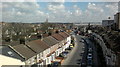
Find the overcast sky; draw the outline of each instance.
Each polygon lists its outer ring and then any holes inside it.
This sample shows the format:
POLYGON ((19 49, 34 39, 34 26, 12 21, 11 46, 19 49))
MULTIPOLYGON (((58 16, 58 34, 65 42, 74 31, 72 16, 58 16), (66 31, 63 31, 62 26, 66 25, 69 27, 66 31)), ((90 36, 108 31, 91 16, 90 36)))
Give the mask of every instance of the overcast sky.
POLYGON ((79 21, 84 22, 100 22, 104 19, 106 19, 110 16, 112 20, 113 18, 115 13, 117 13, 118 9, 118 3, 116 2, 63 2, 65 1, 61 2, 40 2, 34 1, 36 2, 2 2, 2 7, 1 6, 0 8, 2 8, 2 18, 0 21, 11 22, 29 22, 27 23, 32 22, 42 22, 46 20, 47 17, 50 22, 81 22, 79 21))

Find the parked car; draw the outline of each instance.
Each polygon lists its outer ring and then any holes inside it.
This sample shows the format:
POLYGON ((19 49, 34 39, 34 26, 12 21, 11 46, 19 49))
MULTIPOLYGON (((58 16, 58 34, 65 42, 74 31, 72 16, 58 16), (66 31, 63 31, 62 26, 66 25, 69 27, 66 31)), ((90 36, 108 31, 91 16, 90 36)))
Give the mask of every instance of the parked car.
POLYGON ((88 48, 88 52, 92 52, 92 48, 88 48))
POLYGON ((66 51, 67 52, 62 52, 61 54, 65 59, 67 56, 68 52, 66 51))
POLYGON ((53 62, 51 65, 51 67, 57 67, 61 65, 61 63, 56 61, 57 62, 53 62))
POLYGON ((61 53, 65 54, 68 54, 70 52, 65 51, 61 53))
POLYGON ((82 47, 82 50, 85 50, 85 47, 82 47))
POLYGON ((83 56, 83 53, 80 53, 80 56, 83 56))
POLYGON ((64 50, 69 50, 73 49, 69 47, 64 50))
POLYGON ((78 59, 77 62, 77 64, 81 65, 81 63, 82 59, 78 59))
POLYGON ((84 53, 85 51, 84 50, 80 53, 84 53))
POLYGON ((58 57, 64 58, 64 57, 61 53, 58 57))
POLYGON ((88 53, 87 59, 92 59, 92 53, 88 53))
POLYGON ((81 65, 81 59, 78 59, 77 62, 77 64, 81 65))
POLYGON ((92 59, 88 59, 87 61, 87 65, 93 65, 92 59))
POLYGON ((81 66, 82 67, 86 67, 86 63, 83 63, 82 61, 81 66))

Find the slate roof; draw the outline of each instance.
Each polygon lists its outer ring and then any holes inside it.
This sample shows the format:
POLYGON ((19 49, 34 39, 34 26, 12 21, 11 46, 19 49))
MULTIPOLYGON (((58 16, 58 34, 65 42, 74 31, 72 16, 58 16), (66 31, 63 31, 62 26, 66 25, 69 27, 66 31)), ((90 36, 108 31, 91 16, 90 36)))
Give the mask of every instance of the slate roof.
POLYGON ((25 45, 24 44, 20 44, 20 45, 13 46, 13 47, 15 50, 16 51, 27 59, 28 59, 36 55, 37 54, 25 45))
POLYGON ((42 42, 39 38, 39 40, 35 40, 30 42, 25 45, 27 45, 36 52, 39 53, 43 51, 48 48, 50 47, 43 41, 42 42))
POLYGON ((49 37, 43 38, 43 40, 47 45, 52 46, 58 43, 58 41, 52 37, 50 35, 49 37))
POLYGON ((63 35, 64 33, 67 37, 70 36, 67 32, 63 32, 63 35))
POLYGON ((61 32, 59 33, 62 37, 67 38, 68 37, 65 32, 61 32))
POLYGON ((58 42, 56 39, 51 36, 47 37, 54 43, 52 44, 57 44, 58 42))
POLYGON ((61 41, 65 39, 61 36, 62 35, 57 34, 53 34, 52 37, 54 37, 56 40, 61 41))

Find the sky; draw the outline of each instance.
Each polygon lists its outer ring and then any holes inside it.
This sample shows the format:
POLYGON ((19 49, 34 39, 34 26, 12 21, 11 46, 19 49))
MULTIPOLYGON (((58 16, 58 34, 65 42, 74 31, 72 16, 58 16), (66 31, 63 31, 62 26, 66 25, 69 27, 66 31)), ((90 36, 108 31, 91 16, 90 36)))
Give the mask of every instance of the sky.
POLYGON ((43 2, 35 1, 33 2, 4 2, 0 3, 3 5, 0 7, 2 10, 2 19, 0 19, 0 21, 9 22, 23 22, 30 23, 41 22, 45 22, 45 21, 47 18, 49 22, 101 22, 109 17, 111 17, 112 20, 114 18, 114 14, 118 12, 118 3, 116 2, 63 2, 65 1, 61 2, 43 2))

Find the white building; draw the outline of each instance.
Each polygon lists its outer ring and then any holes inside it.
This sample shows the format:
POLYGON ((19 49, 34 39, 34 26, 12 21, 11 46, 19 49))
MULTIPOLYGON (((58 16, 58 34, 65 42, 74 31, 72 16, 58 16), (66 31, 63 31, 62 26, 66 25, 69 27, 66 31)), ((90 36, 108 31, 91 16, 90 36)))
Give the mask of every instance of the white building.
POLYGON ((0 55, 0 67, 3 65, 3 66, 4 67, 4 65, 8 65, 8 67, 10 67, 10 65, 16 65, 16 67, 24 66, 25 65, 24 60, 20 55, 15 52, 14 53, 14 49, 13 51, 10 47, 6 46, 0 46, 0 52, 1 50, 0 55))
POLYGON ((18 67, 26 65, 25 64, 25 63, 18 59, 12 58, 13 57, 9 57, 2 55, 0 55, 0 67, 5 67, 3 66, 7 67, 5 66, 8 65, 8 67, 14 67, 12 65, 17 65, 15 67, 18 67))

